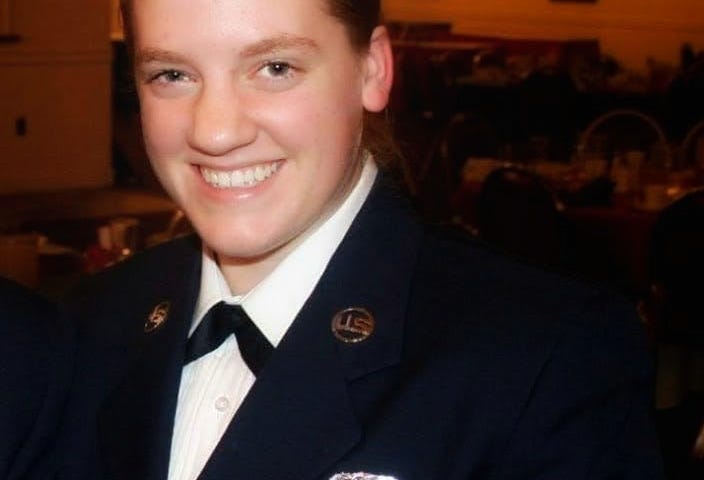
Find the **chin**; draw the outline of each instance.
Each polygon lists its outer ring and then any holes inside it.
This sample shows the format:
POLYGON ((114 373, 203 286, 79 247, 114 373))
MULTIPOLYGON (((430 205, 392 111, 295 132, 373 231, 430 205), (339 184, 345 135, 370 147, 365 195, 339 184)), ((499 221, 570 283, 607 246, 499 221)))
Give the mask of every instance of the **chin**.
POLYGON ((259 260, 271 255, 280 249, 280 245, 273 241, 263 241, 264 235, 243 235, 241 230, 234 229, 230 228, 226 230, 197 230, 204 243, 220 257, 224 257, 236 260, 240 263, 245 263, 259 260))

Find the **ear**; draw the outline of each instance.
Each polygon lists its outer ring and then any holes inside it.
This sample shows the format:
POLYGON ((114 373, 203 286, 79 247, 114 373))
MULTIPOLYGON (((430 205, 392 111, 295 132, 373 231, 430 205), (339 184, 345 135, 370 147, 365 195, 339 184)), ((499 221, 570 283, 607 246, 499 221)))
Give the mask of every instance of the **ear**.
POLYGON ((370 41, 369 49, 365 54, 364 66, 365 70, 362 94, 363 107, 368 111, 378 112, 384 109, 387 105, 393 81, 393 57, 391 47, 391 42, 386 28, 382 26, 377 26, 372 33, 370 41))

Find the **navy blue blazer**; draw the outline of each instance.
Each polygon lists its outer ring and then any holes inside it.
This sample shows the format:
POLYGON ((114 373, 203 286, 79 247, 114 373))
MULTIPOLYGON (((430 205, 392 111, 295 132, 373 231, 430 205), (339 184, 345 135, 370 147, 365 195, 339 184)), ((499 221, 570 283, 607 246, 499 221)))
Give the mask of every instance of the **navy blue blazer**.
POLYGON ((0 390, 0 479, 22 479, 29 476, 57 431, 62 407, 66 397, 70 371, 71 347, 69 330, 59 321, 56 308, 49 301, 30 290, 4 278, 0 278, 0 390))
MULTIPOLYGON (((465 237, 440 234, 421 225, 402 196, 382 179, 376 185, 313 292, 257 379, 199 478, 203 479, 280 480, 328 479, 338 472, 366 472, 406 480, 505 479, 662 479, 656 441, 649 415, 651 406, 651 368, 641 328, 632 306, 602 291, 510 260, 465 237), (331 333, 331 318, 346 307, 363 307, 375 317, 376 327, 370 338, 355 344, 342 343, 331 333)), ((63 451, 57 479, 166 479, 172 430, 185 344, 199 287, 201 249, 197 237, 186 237, 150 250, 94 278, 67 302, 67 311, 80 328, 77 376, 60 446, 63 451), (157 329, 148 318, 157 305, 169 305, 166 319, 157 329)))

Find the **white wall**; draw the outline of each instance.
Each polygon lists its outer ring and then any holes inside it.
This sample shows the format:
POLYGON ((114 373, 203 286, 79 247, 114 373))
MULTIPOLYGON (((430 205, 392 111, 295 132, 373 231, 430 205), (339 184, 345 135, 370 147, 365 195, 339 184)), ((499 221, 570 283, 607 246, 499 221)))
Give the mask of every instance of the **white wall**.
POLYGON ((105 0, 14 0, 11 21, 13 32, 21 36, 20 42, 0 45, 0 194, 108 186, 112 182, 110 138, 111 56, 109 37, 109 2, 105 0), (16 135, 16 121, 25 118, 27 129, 25 136, 16 135))

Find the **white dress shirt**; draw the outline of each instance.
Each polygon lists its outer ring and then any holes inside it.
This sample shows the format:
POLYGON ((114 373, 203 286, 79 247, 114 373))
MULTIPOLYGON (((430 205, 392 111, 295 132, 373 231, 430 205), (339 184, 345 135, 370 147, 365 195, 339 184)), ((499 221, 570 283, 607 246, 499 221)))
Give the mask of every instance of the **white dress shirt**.
MULTIPOLYGON (((200 291, 190 332, 191 335, 211 306, 221 301, 233 304, 241 304, 249 316, 274 347, 278 345, 320 278, 328 263, 369 194, 378 170, 372 158, 367 156, 359 181, 335 213, 304 240, 263 280, 244 296, 233 296, 219 268, 212 252, 204 246, 200 291)), ((219 348, 185 366, 182 373, 173 432, 168 480, 196 480, 233 417, 255 381, 255 377, 243 361, 235 338, 232 334, 219 348)))

